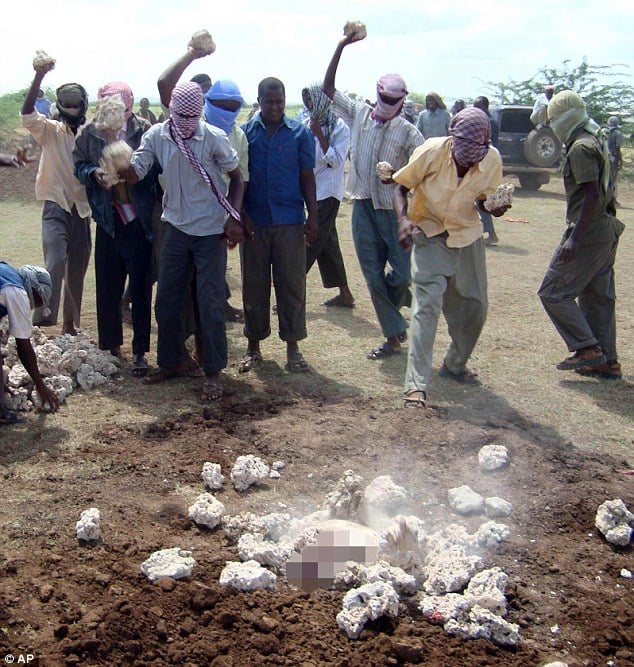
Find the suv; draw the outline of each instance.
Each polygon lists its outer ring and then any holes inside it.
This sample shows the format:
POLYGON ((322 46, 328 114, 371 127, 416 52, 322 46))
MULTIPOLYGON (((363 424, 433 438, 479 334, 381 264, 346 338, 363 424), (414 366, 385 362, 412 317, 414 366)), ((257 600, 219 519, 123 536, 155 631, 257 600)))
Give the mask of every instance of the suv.
POLYGON ((561 159, 562 145, 549 127, 545 126, 535 127, 530 118, 533 108, 529 106, 513 105, 498 105, 490 109, 491 116, 498 123, 499 131, 498 149, 502 157, 504 175, 512 174, 517 176, 523 189, 537 190, 540 186, 549 182, 551 174, 561 159))

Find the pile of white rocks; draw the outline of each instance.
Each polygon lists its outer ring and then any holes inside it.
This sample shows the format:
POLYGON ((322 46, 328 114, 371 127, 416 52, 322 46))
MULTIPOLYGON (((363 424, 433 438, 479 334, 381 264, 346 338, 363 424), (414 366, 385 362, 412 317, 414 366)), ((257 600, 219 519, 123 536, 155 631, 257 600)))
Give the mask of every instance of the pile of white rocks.
MULTIPOLYGON (((80 332, 77 336, 65 335, 50 338, 38 327, 33 327, 31 340, 34 348, 40 372, 45 382, 62 403, 77 388, 88 390, 107 383, 112 376, 118 372, 118 360, 107 351, 99 350, 87 334, 80 332)), ((15 339, 8 336, 8 321, 6 317, 0 323, 0 340, 4 343, 0 346, 4 359, 3 372, 5 376, 5 385, 8 391, 5 403, 11 410, 26 411, 41 407, 41 402, 34 388, 33 381, 18 358, 15 339)))

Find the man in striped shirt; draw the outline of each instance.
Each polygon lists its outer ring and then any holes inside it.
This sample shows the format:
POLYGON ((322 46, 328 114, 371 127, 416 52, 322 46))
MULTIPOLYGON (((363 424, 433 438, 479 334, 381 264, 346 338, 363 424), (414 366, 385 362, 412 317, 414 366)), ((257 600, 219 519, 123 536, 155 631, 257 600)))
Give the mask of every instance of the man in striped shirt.
POLYGON ((405 165, 415 148, 423 143, 424 139, 420 132, 400 115, 408 91, 402 78, 395 74, 384 75, 377 83, 377 100, 374 106, 353 100, 335 88, 335 78, 342 51, 348 45, 360 39, 353 33, 339 41, 324 77, 323 90, 333 101, 333 111, 346 122, 351 132, 351 160, 347 188, 355 201, 352 216, 352 234, 358 258, 385 341, 368 353, 368 359, 381 359, 400 353, 402 343, 406 338, 407 323, 399 309, 404 305, 409 305, 410 263, 409 254, 399 246, 397 220, 392 207, 392 193, 394 182, 390 179, 380 180, 376 173, 377 162, 388 162, 394 171, 405 165), (386 272, 387 263, 391 268, 386 272))

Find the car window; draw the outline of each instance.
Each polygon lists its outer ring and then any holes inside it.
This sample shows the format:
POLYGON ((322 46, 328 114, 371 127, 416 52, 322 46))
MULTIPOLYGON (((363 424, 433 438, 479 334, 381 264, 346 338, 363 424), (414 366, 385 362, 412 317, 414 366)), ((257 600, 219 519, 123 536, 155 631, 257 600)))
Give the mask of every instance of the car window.
POLYGON ((534 126, 530 120, 530 109, 528 113, 523 112, 514 112, 507 110, 501 114, 500 127, 500 132, 520 133, 527 134, 531 132, 534 128, 534 126))

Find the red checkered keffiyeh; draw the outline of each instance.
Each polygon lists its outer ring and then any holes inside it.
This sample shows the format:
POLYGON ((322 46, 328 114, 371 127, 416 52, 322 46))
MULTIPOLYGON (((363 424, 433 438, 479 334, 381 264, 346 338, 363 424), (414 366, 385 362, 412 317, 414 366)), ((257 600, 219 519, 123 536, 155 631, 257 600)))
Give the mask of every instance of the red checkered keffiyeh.
POLYGON ((452 137, 452 153, 457 163, 463 166, 471 166, 483 160, 488 151, 491 138, 490 120, 487 114, 481 110, 473 107, 468 107, 461 111, 452 118, 449 128, 449 132, 452 137))
POLYGON ((201 119, 204 100, 200 86, 193 82, 184 82, 176 85, 172 93, 170 104, 170 118, 169 123, 171 134, 179 149, 187 158, 194 169, 210 187, 218 201, 228 214, 237 221, 241 221, 240 214, 217 188, 204 167, 186 142, 195 132, 201 119))
POLYGON ((133 113, 134 97, 133 93, 130 87, 127 83, 119 81, 111 82, 105 84, 98 89, 98 97, 99 99, 117 94, 120 95, 126 108, 125 115, 126 120, 129 120, 133 113))

